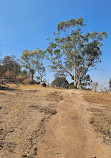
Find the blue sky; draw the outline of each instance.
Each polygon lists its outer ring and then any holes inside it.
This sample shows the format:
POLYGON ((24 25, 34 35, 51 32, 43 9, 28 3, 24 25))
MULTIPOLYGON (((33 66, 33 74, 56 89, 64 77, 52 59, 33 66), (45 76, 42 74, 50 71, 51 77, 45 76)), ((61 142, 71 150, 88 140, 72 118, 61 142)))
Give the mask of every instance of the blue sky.
MULTIPOLYGON (((90 72, 93 81, 99 81, 102 86, 108 86, 108 82, 111 75, 111 0, 91 0, 93 1, 87 0, 0 0, 0 42, 1 46, 0 48, 2 57, 8 55, 15 55, 19 58, 25 49, 33 50, 39 48, 46 49, 48 45, 48 41, 45 39, 53 37, 53 32, 56 31, 56 27, 59 22, 67 20, 71 18, 78 18, 81 16, 84 18, 87 25, 86 29, 90 32, 96 31, 101 32, 106 31, 108 34, 108 39, 104 40, 104 45, 102 48, 102 63, 98 65, 98 70, 90 72)), ((47 77, 50 82, 53 80, 52 73, 47 72, 47 77)))

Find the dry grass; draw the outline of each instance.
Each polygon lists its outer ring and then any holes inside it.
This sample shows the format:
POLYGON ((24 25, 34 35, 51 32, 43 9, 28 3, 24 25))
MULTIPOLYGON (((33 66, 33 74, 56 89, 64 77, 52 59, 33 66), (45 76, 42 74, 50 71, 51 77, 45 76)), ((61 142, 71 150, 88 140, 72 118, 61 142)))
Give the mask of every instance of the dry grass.
POLYGON ((35 151, 34 151, 37 147, 37 143, 40 137, 45 134, 45 125, 52 116, 57 114, 56 105, 57 107, 57 102, 56 102, 51 103, 51 101, 45 99, 46 94, 50 94, 53 90, 50 91, 50 87, 46 88, 41 86, 35 85, 27 85, 29 86, 20 85, 18 88, 15 84, 10 84, 10 89, 8 90, 0 91, 0 105, 1 109, 0 110, 1 114, 1 118, 0 137, 0 151, 1 149, 0 157, 9 158, 17 157, 18 158, 22 156, 23 157, 24 157, 26 153, 27 157, 31 157, 36 158, 33 155, 35 151))
MULTIPOLYGON (((41 85, 35 85, 37 84, 33 85, 27 85, 19 84, 19 86, 18 86, 15 84, 8 84, 11 89, 25 90, 41 90, 46 89, 46 87, 42 87, 41 85)), ((48 89, 52 89, 54 88, 48 87, 47 88, 48 89)))
POLYGON ((87 91, 83 91, 82 93, 84 97, 84 98, 87 102, 94 103, 103 104, 107 105, 111 105, 111 92, 97 92, 87 91))
POLYGON ((83 91, 82 93, 85 100, 86 101, 90 103, 91 107, 91 108, 86 109, 92 113, 92 114, 89 120, 90 124, 92 124, 94 128, 94 129, 96 132, 100 132, 103 135, 104 141, 105 142, 108 144, 111 144, 111 93, 103 92, 100 93, 98 92, 83 91))
POLYGON ((62 97, 61 92, 53 91, 55 92, 52 92, 46 95, 46 100, 54 101, 58 102, 62 100, 63 100, 63 95, 62 97))

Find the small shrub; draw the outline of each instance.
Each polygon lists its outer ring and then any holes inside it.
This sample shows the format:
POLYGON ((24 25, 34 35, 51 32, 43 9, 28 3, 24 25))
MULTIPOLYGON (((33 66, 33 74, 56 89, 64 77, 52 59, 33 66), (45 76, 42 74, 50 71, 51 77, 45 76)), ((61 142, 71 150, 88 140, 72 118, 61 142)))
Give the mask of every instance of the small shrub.
POLYGON ((31 80, 31 84, 37 84, 37 81, 33 80, 32 82, 31 80))
POLYGON ((23 82, 24 85, 28 85, 26 84, 30 85, 31 84, 31 80, 29 79, 25 79, 23 82))
POLYGON ((9 82, 15 82, 16 78, 16 76, 15 72, 11 71, 6 71, 4 74, 3 78, 7 80, 7 82, 11 83, 9 82))
POLYGON ((73 85, 70 85, 70 89, 77 89, 77 87, 73 85))
POLYGON ((68 89, 69 88, 69 84, 65 77, 58 77, 56 78, 55 78, 53 82, 50 84, 54 87, 59 88, 64 88, 68 89))
POLYGON ((21 84, 19 83, 23 83, 23 81, 28 77, 26 76, 22 76, 20 75, 16 77, 16 83, 21 84))
POLYGON ((25 79, 23 82, 23 84, 28 85, 26 84, 30 85, 33 84, 37 84, 37 83, 34 79, 33 81, 29 79, 25 79))
POLYGON ((87 90, 87 88, 86 87, 82 87, 82 90, 87 90))

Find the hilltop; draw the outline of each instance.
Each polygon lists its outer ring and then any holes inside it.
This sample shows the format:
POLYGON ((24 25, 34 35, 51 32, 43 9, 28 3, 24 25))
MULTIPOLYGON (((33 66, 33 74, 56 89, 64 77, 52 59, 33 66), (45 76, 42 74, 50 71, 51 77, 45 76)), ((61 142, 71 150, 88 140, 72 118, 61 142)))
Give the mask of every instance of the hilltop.
POLYGON ((100 158, 111 158, 111 93, 103 92, 102 93, 82 90, 69 90, 59 89, 48 87, 44 87, 32 85, 28 86, 21 85, 18 87, 15 85, 9 85, 10 89, 8 90, 0 90, 0 110, 1 114, 0 141, 0 158, 20 158, 24 157, 33 158, 58 158, 89 158, 93 157, 100 158))

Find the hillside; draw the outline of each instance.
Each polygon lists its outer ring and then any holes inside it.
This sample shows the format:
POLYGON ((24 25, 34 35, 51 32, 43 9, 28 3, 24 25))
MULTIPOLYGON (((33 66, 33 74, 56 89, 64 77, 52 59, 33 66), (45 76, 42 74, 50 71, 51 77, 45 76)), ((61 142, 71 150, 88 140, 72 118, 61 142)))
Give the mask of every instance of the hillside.
POLYGON ((51 88, 49 87, 47 88, 39 86, 24 86, 22 85, 18 87, 14 85, 10 85, 11 89, 9 90, 0 90, 0 109, 1 117, 0 124, 1 122, 0 131, 0 158, 20 158, 24 157, 31 158, 91 158, 96 156, 96 158, 111 158, 111 93, 102 93, 86 91, 74 90, 66 90, 51 88))

